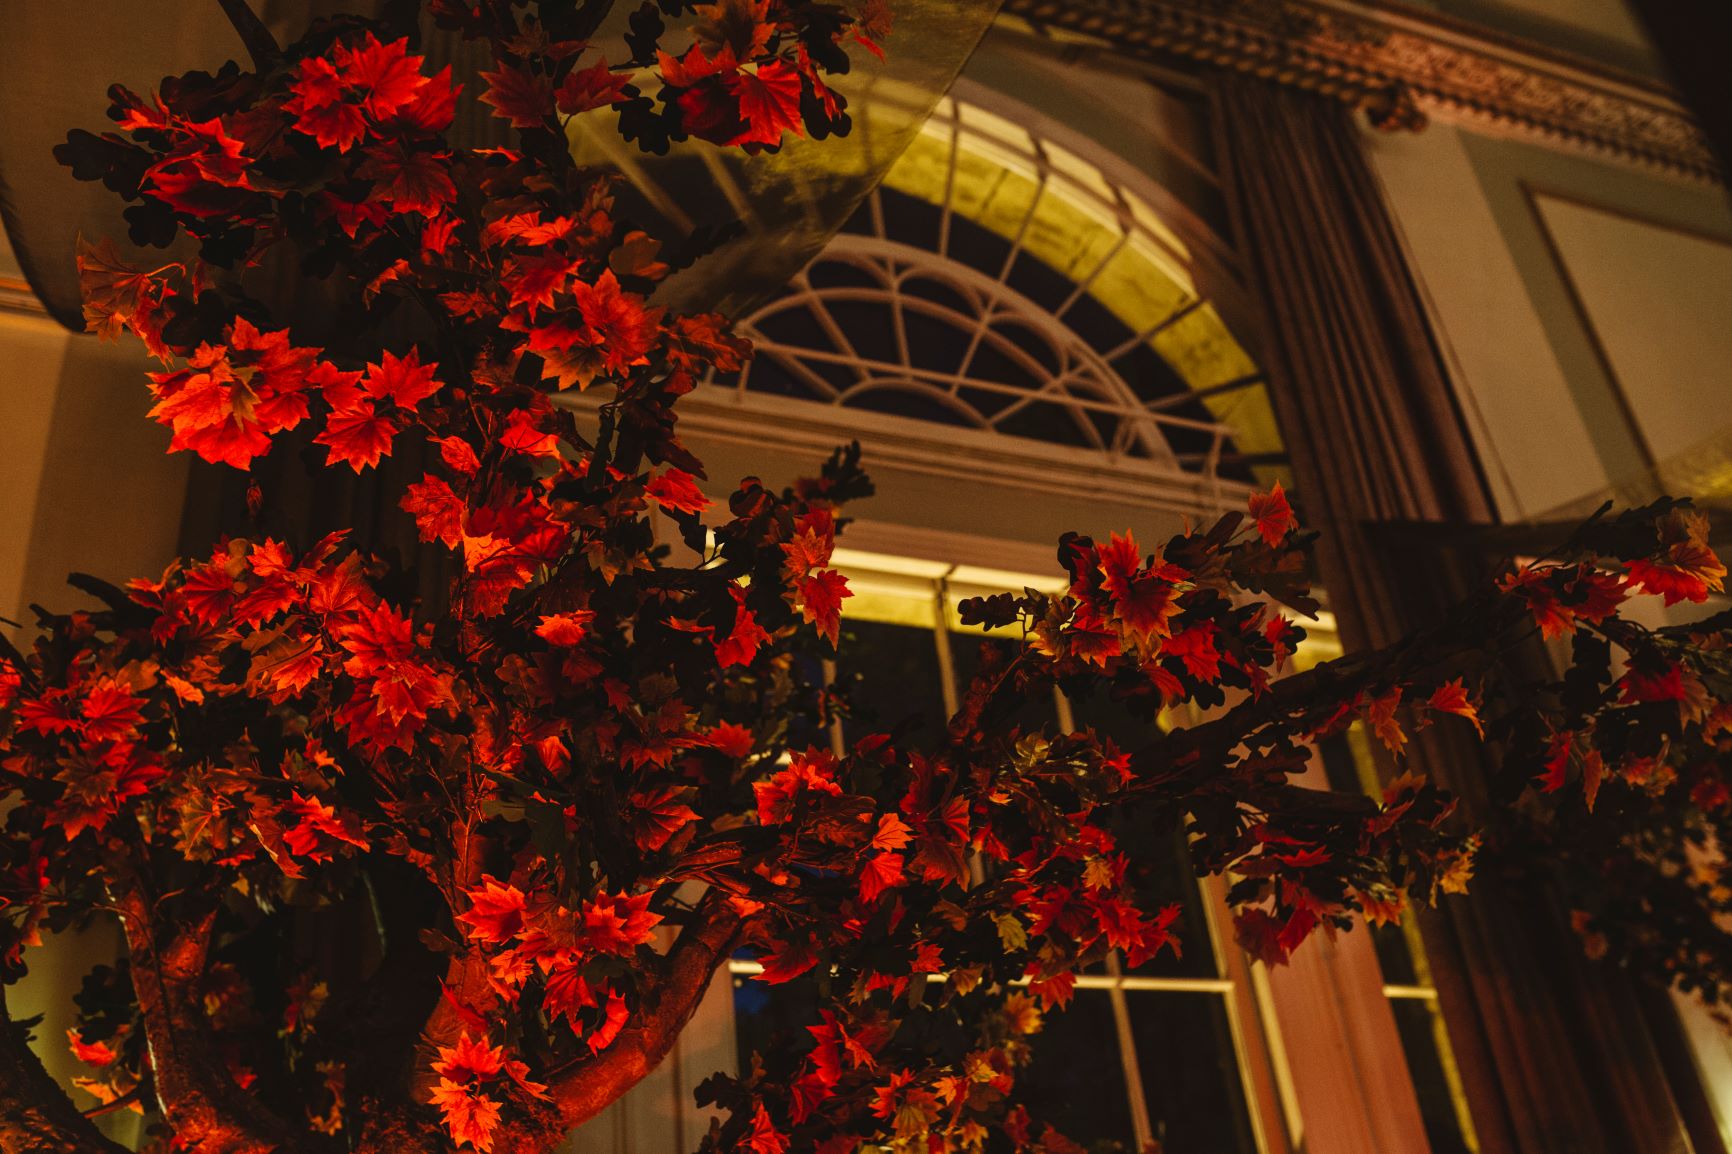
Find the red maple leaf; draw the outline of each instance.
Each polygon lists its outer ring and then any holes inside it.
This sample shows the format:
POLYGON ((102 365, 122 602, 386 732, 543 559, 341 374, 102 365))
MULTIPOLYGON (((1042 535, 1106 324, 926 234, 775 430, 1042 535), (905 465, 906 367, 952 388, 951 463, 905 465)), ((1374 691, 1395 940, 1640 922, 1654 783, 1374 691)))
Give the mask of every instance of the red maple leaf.
POLYGON ((870 843, 872 849, 884 851, 899 850, 907 846, 911 838, 911 828, 894 813, 887 813, 880 816, 877 830, 870 843))
POLYGON ((144 702, 133 694, 123 685, 115 681, 105 679, 92 685, 85 693, 81 706, 82 722, 79 728, 86 739, 94 741, 113 741, 132 736, 143 719, 141 708, 144 702))
POLYGON ((271 435, 296 426, 308 413, 305 388, 313 381, 317 349, 291 347, 286 329, 264 334, 243 318, 237 318, 228 331, 228 345, 200 345, 183 370, 149 374, 152 392, 159 399, 149 415, 174 430, 170 451, 191 450, 206 460, 243 469, 269 449, 271 435))
POLYGON ((1184 570, 1156 559, 1146 568, 1131 534, 1120 537, 1114 532, 1107 545, 1097 548, 1097 558, 1105 589, 1113 599, 1112 617, 1129 635, 1145 646, 1170 634, 1170 619, 1179 611, 1178 594, 1183 591, 1182 580, 1187 576, 1184 570))
POLYGON ((572 267, 571 259, 556 251, 549 251, 543 254, 516 260, 501 280, 510 291, 510 307, 524 309, 530 318, 534 318, 540 307, 551 307, 556 294, 563 291, 572 267))
POLYGON ((861 868, 859 889, 861 901, 868 905, 875 904, 884 891, 902 883, 904 859, 899 853, 879 853, 868 859, 861 868))
POLYGON ((67 1029, 67 1036, 70 1050, 76 1059, 86 1064, 98 1067, 108 1066, 114 1062, 118 1056, 104 1041, 86 1042, 77 1029, 67 1029))
POLYGON ((1221 655, 1216 644, 1217 629, 1213 621, 1204 621, 1187 628, 1167 639, 1160 650, 1162 657, 1176 657, 1181 660, 1187 673, 1201 682, 1212 684, 1219 680, 1221 655))
POLYGON ((507 427, 499 440, 500 445, 510 451, 527 455, 558 458, 558 437, 553 433, 544 431, 540 426, 542 414, 528 410, 516 410, 507 418, 507 427))
POLYGON ((489 82, 489 87, 480 97, 481 101, 494 107, 496 116, 506 119, 513 128, 540 128, 553 116, 555 109, 552 87, 546 77, 508 65, 502 65, 498 72, 480 72, 481 78, 489 82))
POLYGON ((708 78, 734 71, 739 67, 732 46, 726 46, 713 57, 707 56, 701 44, 694 44, 682 57, 676 58, 658 49, 658 64, 665 83, 674 88, 692 88, 708 78))
POLYGON ((582 1033, 578 1015, 584 1009, 593 1009, 600 1006, 593 991, 577 966, 558 966, 549 972, 544 981, 543 1010, 551 1017, 564 1017, 574 1032, 582 1033))
POLYGON ((421 482, 410 485, 400 503, 401 507, 415 518, 422 541, 441 541, 449 548, 454 548, 461 542, 467 506, 446 481, 431 474, 426 474, 421 482))
POLYGON ((592 285, 580 281, 574 282, 571 291, 583 320, 590 330, 588 343, 599 346, 605 371, 622 376, 629 367, 645 363, 660 319, 660 309, 645 309, 639 296, 622 291, 612 269, 606 269, 592 285))
POLYGON ((320 147, 347 152, 365 137, 367 125, 362 106, 346 99, 346 87, 334 63, 323 57, 311 57, 301 62, 295 78, 290 84, 291 96, 283 105, 284 111, 294 118, 291 129, 313 138, 320 147))
POLYGON ((588 634, 588 628, 595 614, 589 610, 574 610, 569 612, 542 616, 534 630, 535 634, 555 646, 568 647, 580 644, 588 634))
POLYGON ((573 115, 622 101, 627 98, 623 90, 631 84, 634 75, 628 72, 616 74, 610 71, 606 58, 601 56, 591 67, 571 71, 557 89, 556 100, 558 111, 564 115, 573 115))
POLYGON ((419 72, 423 57, 407 55, 407 37, 383 45, 370 31, 356 48, 338 47, 336 55, 343 81, 351 94, 359 98, 368 115, 376 121, 382 121, 411 102, 429 81, 419 72))
POLYGON ((418 349, 412 348, 406 356, 400 358, 389 351, 383 353, 380 364, 368 364, 362 383, 363 391, 377 399, 388 399, 402 409, 414 409, 420 402, 433 395, 443 385, 433 377, 437 366, 420 364, 418 349))
POLYGON ((1543 772, 1540 779, 1544 792, 1554 792, 1562 788, 1566 783, 1575 735, 1568 730, 1552 735, 1542 761, 1543 772))
POLYGON ((796 70, 778 59, 758 66, 755 73, 739 71, 724 78, 723 85, 738 103, 740 116, 747 129, 725 143, 742 146, 779 144, 784 130, 803 135, 800 107, 801 78, 796 70))
POLYGON ((801 939, 783 944, 760 958, 761 970, 756 979, 772 985, 785 983, 813 968, 818 960, 813 943, 808 939, 801 939))
POLYGON ((630 822, 638 848, 647 852, 659 851, 681 830, 690 824, 699 820, 700 815, 688 805, 677 800, 682 791, 676 786, 664 786, 652 791, 641 791, 631 796, 630 822))
POLYGON ((294 820, 292 825, 285 822, 282 840, 291 854, 318 862, 330 861, 340 842, 365 850, 369 844, 362 832, 358 821, 350 815, 340 815, 334 807, 296 791, 280 810, 280 817, 294 820))
POLYGON ((470 1144, 481 1154, 491 1154, 494 1133, 500 1120, 501 1108, 499 1103, 475 1087, 458 1083, 442 1077, 430 1092, 428 1101, 440 1109, 447 1130, 455 1144, 470 1144))
POLYGON ((123 260, 113 240, 104 238, 93 246, 80 236, 77 241, 76 260, 87 330, 105 339, 115 339, 122 327, 130 327, 146 344, 151 353, 167 364, 172 358, 172 351, 162 343, 160 322, 156 317, 167 291, 160 278, 165 270, 148 272, 131 266, 123 260))
POLYGON ((1375 734, 1393 755, 1399 758, 1408 739, 1400 724, 1396 714, 1403 695, 1402 687, 1398 686, 1367 703, 1364 709, 1365 718, 1375 734))
POLYGON ((814 624, 833 648, 838 644, 842 600, 853 595, 843 574, 835 570, 822 570, 799 583, 800 610, 805 621, 814 624))
POLYGON ((230 569, 230 559, 224 551, 219 550, 212 561, 188 570, 180 590, 181 598, 193 618, 207 625, 215 625, 225 617, 234 603, 236 574, 230 569))
POLYGON ((721 722, 699 737, 701 744, 715 749, 734 760, 742 760, 751 754, 756 739, 750 728, 730 722, 721 722))
POLYGON ((399 430, 390 418, 378 414, 369 400, 353 408, 334 412, 329 416, 325 430, 314 438, 314 443, 329 446, 327 465, 340 461, 347 463, 357 474, 366 468, 376 466, 383 457, 390 454, 393 440, 399 430))
POLYGON ((789 1139, 777 1129, 768 1114, 762 1102, 757 1102, 755 1108, 751 1128, 746 1137, 746 1144, 753 1154, 785 1154, 789 1146, 789 1139))
POLYGON ((842 790, 831 774, 827 758, 809 755, 794 757, 788 766, 773 774, 768 780, 753 784, 760 825, 773 825, 788 821, 792 816, 798 796, 806 792, 814 792, 831 796, 841 796, 842 790))
POLYGON ((401 213, 415 212, 429 218, 437 217, 455 200, 456 192, 445 155, 420 148, 413 148, 400 140, 370 146, 357 174, 374 182, 373 199, 389 201, 394 211, 401 213))
POLYGON ((291 96, 282 107, 294 119, 293 130, 312 137, 321 146, 347 152, 365 137, 370 119, 375 125, 393 117, 412 124, 424 121, 428 130, 435 131, 443 103, 450 99, 449 69, 442 73, 436 86, 419 72, 423 57, 407 55, 405 38, 383 45, 369 32, 356 48, 338 44, 328 56, 311 57, 301 62, 290 85, 291 96))
POLYGON ((461 438, 452 436, 444 438, 438 441, 442 461, 455 472, 467 476, 473 476, 479 469, 480 463, 473 446, 461 438))
POLYGON ((1688 695, 1681 666, 1669 664, 1660 669, 1630 668, 1619 681, 1620 701, 1626 703, 1647 703, 1677 701, 1684 701, 1688 695))
POLYGON ((770 640, 770 635, 758 625, 755 615, 746 606, 743 592, 737 587, 729 587, 736 603, 735 620, 731 631, 727 637, 714 643, 718 664, 723 668, 751 663, 761 645, 770 640))
POLYGON ((456 98, 462 87, 451 83, 451 66, 447 66, 416 89, 412 98, 398 108, 387 118, 389 127, 395 132, 428 135, 437 135, 450 127, 455 118, 456 98))
POLYGON ((1434 710, 1455 714, 1471 722, 1480 736, 1484 738, 1484 729, 1476 709, 1466 691, 1461 678, 1457 678, 1440 686, 1433 692, 1428 700, 1428 705, 1434 710))
POLYGON ((1727 568, 1708 545, 1706 523, 1699 519, 1689 523, 1688 536, 1670 543, 1657 559, 1634 559, 1627 566, 1631 584, 1650 594, 1663 596, 1665 605, 1670 606, 1686 600, 1697 603, 1706 601, 1710 593, 1722 591, 1727 568))
POLYGON ((648 910, 651 894, 643 893, 633 896, 622 894, 610 896, 604 895, 586 904, 582 915, 584 944, 593 951, 628 956, 639 946, 648 944, 653 935, 654 927, 663 920, 661 916, 648 910))
POLYGON ((144 171, 141 187, 174 210, 201 219, 228 216, 245 219, 244 209, 252 194, 244 142, 228 134, 219 118, 197 123, 176 122, 178 140, 172 150, 144 171))
POLYGON ((1254 520, 1258 533, 1270 548, 1277 548, 1288 532, 1295 527, 1296 522, 1281 485, 1277 479, 1269 493, 1252 493, 1248 500, 1249 511, 1254 520))
POLYGON ((647 493, 666 509, 676 512, 698 515, 714 503, 699 490, 693 475, 676 468, 670 468, 649 481, 646 486, 647 493))
POLYGON ((528 899, 521 889, 484 875, 481 885, 466 891, 471 903, 470 909, 457 916, 457 920, 469 926, 468 935, 471 939, 496 945, 511 940, 524 930, 528 899))

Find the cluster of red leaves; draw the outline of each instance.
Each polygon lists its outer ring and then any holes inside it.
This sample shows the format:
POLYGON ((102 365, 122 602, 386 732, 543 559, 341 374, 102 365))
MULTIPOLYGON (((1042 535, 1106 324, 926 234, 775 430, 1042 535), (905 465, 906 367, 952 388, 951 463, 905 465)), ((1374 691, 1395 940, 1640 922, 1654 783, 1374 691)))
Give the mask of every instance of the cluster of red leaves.
POLYGON ((149 385, 175 448, 242 470, 302 437, 357 474, 417 441, 431 466, 394 498, 447 566, 444 596, 417 602, 403 573, 343 534, 294 549, 261 530, 123 591, 84 582, 108 607, 54 618, 32 652, 0 658, 0 766, 7 808, 0 889, 11 969, 38 933, 121 901, 151 911, 129 940, 148 956, 230 950, 172 996, 139 997, 80 1029, 80 1057, 113 1074, 104 1085, 153 1085, 176 1142, 263 1153, 307 1132, 372 1151, 407 1118, 434 1117, 449 1142, 478 1149, 545 1150, 664 1054, 720 963, 744 949, 769 985, 808 982, 830 992, 808 1038, 703 1091, 730 1114, 705 1140, 710 1151, 859 1148, 1064 1150, 1015 1100, 1041 1016, 1066 1005, 1079 971, 1117 954, 1132 967, 1177 946, 1174 909, 1148 898, 1149 829, 1185 828, 1197 869, 1232 873, 1240 939, 1262 957, 1281 960, 1314 930, 1399 917, 1406 901, 1462 888, 1476 843, 1449 824, 1451 801, 1418 776, 1396 777, 1380 802, 1295 787, 1318 742, 1360 723, 1400 757, 1408 735, 1446 714, 1477 730, 1496 642, 1533 617, 1547 636, 1598 629, 1633 658, 1547 729, 1509 732, 1514 761, 1560 786, 1573 771, 1654 795, 1682 777, 1698 813, 1732 810, 1713 755, 1729 729, 1725 670, 1615 616, 1632 592, 1700 601, 1725 575, 1688 513, 1667 509, 1624 524, 1618 544, 1519 571, 1450 629, 1362 659, 1282 677, 1304 632, 1277 605, 1308 613, 1306 544, 1281 488, 1148 554, 1128 535, 1062 541, 1068 588, 965 602, 965 623, 1019 633, 1018 644, 989 650, 942 742, 914 749, 881 734, 811 749, 847 702, 802 676, 803 660, 835 653, 848 586, 831 562, 844 504, 871 493, 853 450, 837 452, 819 477, 778 493, 750 477, 719 503, 677 432, 674 404, 710 370, 736 371, 747 351, 719 317, 672 315, 650 301, 669 268, 656 241, 615 217, 612 177, 572 165, 564 119, 608 105, 640 141, 687 135, 752 150, 845 127, 840 100, 821 79, 888 30, 883 10, 781 0, 649 5, 635 16, 628 64, 587 61, 572 7, 434 2, 441 24, 492 46, 477 98, 518 131, 518 148, 455 149, 446 138, 459 90, 398 38, 352 20, 325 24, 260 69, 176 78, 150 101, 117 89, 113 114, 124 135, 73 134, 66 159, 131 199, 135 241, 194 240, 198 260, 144 271, 107 243, 82 250, 91 328, 134 331, 163 363, 149 385), (196 1072, 151 1081, 142 1042, 214 1029, 174 1007, 248 1004, 259 958, 295 951, 308 910, 387 927, 343 955, 305 956, 278 1029, 216 1029, 234 1084, 197 1086, 196 1072), (362 330, 310 343, 226 271, 283 257, 328 269, 331 295, 362 330), (1124 750, 1087 727, 1063 733, 1027 707, 1060 689, 1075 701, 1101 696, 1148 723, 1146 745, 1124 750), (692 43, 662 48, 665 13, 690 9, 692 43), (1221 711, 1165 733, 1154 720, 1179 708, 1221 711), (632 83, 652 67, 663 80, 659 111, 632 83), (261 1131, 258 1115, 286 1106, 305 1115, 261 1131), (412 318, 373 324, 387 302, 412 318))

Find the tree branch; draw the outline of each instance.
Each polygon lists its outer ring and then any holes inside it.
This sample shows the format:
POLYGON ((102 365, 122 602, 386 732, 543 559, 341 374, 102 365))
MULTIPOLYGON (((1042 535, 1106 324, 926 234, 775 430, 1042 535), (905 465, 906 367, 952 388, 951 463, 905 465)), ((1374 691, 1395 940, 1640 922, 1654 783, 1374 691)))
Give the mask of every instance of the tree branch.
POLYGON ((201 990, 216 907, 172 929, 162 923, 138 878, 125 865, 112 869, 109 880, 122 921, 130 955, 132 981, 143 1018, 152 1059, 157 1096, 179 1139, 205 1154, 281 1154, 299 1145, 286 1125, 234 1081, 228 1064, 219 1054, 211 1036, 201 990))
MULTIPOLYGON (((618 1099, 661 1063, 700 1004, 715 972, 734 947, 741 921, 722 891, 712 887, 698 905, 694 917, 665 956, 641 1010, 608 1049, 553 1079, 549 1087, 554 1106, 539 1131, 525 1136, 531 1142, 558 1140, 618 1099)), ((510 1146, 506 1148, 531 1150, 542 1148, 534 1145, 510 1146)))
POLYGON ((12 1021, 3 999, 0 995, 0 1151, 4 1154, 127 1154, 124 1148, 106 1138, 73 1104, 58 1084, 51 1078, 25 1040, 24 1031, 12 1021))
POLYGON ((1227 753, 1267 724, 1333 709, 1359 693, 1453 661, 1496 656, 1487 639, 1503 637, 1526 617, 1527 610, 1513 598, 1489 595, 1464 601, 1441 625, 1382 649, 1362 651, 1319 664, 1312 669, 1275 680, 1262 695, 1243 700, 1218 717, 1198 725, 1176 729, 1137 751, 1131 760, 1139 778, 1160 785, 1173 774, 1215 773, 1227 753), (1474 619, 1487 612, 1491 627, 1461 628, 1461 621, 1474 619))
POLYGON ((218 0, 219 5, 237 33, 258 71, 263 72, 273 65, 281 54, 281 50, 270 30, 253 11, 246 0, 218 0))

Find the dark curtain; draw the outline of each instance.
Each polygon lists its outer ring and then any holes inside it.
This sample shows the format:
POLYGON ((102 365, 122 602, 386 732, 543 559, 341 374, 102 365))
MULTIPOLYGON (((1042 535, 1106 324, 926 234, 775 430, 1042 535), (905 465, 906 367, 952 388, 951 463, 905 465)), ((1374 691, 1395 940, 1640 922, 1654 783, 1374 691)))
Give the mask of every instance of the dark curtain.
MULTIPOLYGON (((1264 357, 1305 523, 1323 532, 1319 568, 1348 648, 1386 644, 1430 618, 1490 573, 1483 555, 1434 547, 1413 523, 1488 523, 1496 517, 1426 315, 1349 108, 1337 101, 1239 76, 1221 76, 1218 89, 1239 245, 1262 308, 1264 357), (1379 528, 1397 521, 1411 528, 1399 536, 1379 528)), ((1469 897, 1452 899, 1421 919, 1430 961, 1483 1154, 1660 1154, 1692 1149, 1679 1114, 1691 1112, 1667 1083, 1653 1031, 1666 1025, 1619 974, 1587 963, 1559 911, 1542 895, 1481 876, 1469 897)), ((1450 741, 1438 726, 1415 739, 1412 763, 1461 795, 1468 815, 1485 805, 1483 753, 1470 741, 1450 741)))

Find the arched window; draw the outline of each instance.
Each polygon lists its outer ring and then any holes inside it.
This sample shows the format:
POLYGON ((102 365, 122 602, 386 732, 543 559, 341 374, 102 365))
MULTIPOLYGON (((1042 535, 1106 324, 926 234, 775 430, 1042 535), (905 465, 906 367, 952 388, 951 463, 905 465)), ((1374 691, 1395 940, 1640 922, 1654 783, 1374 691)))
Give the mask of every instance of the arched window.
MULTIPOLYGON (((860 439, 871 470, 968 481, 971 493, 1026 520, 1068 493, 1105 498, 1148 539, 1233 507, 1284 472, 1285 458, 1260 369, 1229 323, 1237 283, 1225 242, 1156 183, 1084 136, 965 79, 954 89, 836 236, 787 286, 739 318, 757 353, 741 373, 710 381, 682 402, 682 431, 740 446, 745 467, 789 474, 840 441, 860 439)), ((1071 1008, 1049 1016, 1025 1087, 1042 1113, 1073 1138, 1143 1147, 1153 1139, 1175 1154, 1284 1154, 1305 1143, 1304 1111, 1287 1064, 1270 977, 1231 941, 1221 880, 1192 877, 1181 840, 1156 885, 1180 910, 1184 957, 1159 959, 1132 973, 1114 964, 1082 976, 1071 1008)), ((1017 538, 974 536, 908 493, 953 505, 955 485, 903 491, 889 509, 863 503, 836 556, 855 594, 846 604, 839 656, 806 676, 854 684, 861 730, 812 736, 835 743, 921 717, 934 738, 989 639, 959 621, 957 598, 1049 582, 1052 551, 1024 523, 1017 538)), ((702 1129, 706 1112, 691 1105, 692 1085, 715 1066, 739 1066, 807 1011, 815 989, 755 983, 753 962, 736 958, 663 1069, 571 1147, 644 1153, 702 1129)), ((1472 1149, 1419 952, 1401 954, 1412 942, 1396 930, 1377 937, 1385 984, 1370 981, 1369 998, 1394 1000, 1390 1061, 1417 1070, 1426 1141, 1435 1154, 1472 1149)), ((1148 728, 1108 702, 1055 699, 1046 720, 1066 730, 1090 725, 1129 746, 1148 728)), ((1321 759, 1352 788, 1352 751, 1325 749, 1321 759)), ((1331 649, 1324 630, 1301 657, 1313 661, 1331 649)))
MULTIPOLYGON (((823 251, 776 297, 741 319, 758 352, 747 369, 727 381, 746 420, 774 411, 774 424, 838 424, 840 408, 875 460, 951 450, 972 469, 985 462, 1008 478, 1020 467, 1048 481, 1051 468, 1078 470, 1138 505, 1194 513, 1241 501, 1246 485, 1267 479, 1284 460, 1259 369, 1199 286, 1199 246, 1180 238, 1151 207, 1152 186, 1073 139, 1065 145, 1021 125, 1039 117, 1011 107, 1023 122, 954 95, 946 98, 888 174, 823 251), (771 410, 759 402, 768 395, 786 399, 771 410)), ((714 390, 700 390, 692 409, 710 413, 720 406, 714 390)))

